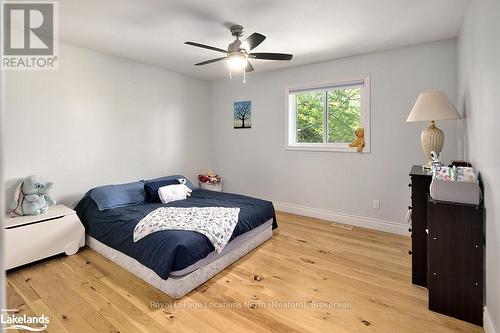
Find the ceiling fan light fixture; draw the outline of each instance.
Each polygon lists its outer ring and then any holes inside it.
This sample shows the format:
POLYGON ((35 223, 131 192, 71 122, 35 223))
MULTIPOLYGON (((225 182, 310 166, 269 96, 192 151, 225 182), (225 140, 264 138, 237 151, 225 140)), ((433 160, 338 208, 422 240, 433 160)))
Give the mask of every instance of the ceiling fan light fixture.
POLYGON ((247 56, 242 53, 238 52, 229 55, 227 62, 229 67, 231 71, 243 71, 247 64, 247 56))
POLYGON ((235 40, 229 44, 226 50, 211 46, 189 41, 185 42, 185 44, 222 53, 225 56, 204 61, 194 64, 197 66, 202 66, 222 61, 226 61, 229 71, 229 77, 232 78, 232 72, 243 72, 243 82, 246 82, 245 77, 246 72, 253 72, 254 68, 248 59, 267 60, 283 60, 287 61, 292 60, 293 54, 273 53, 265 52, 255 53, 251 51, 262 43, 267 37, 255 31, 243 41, 239 39, 243 36, 243 27, 239 25, 233 25, 230 29, 235 40))

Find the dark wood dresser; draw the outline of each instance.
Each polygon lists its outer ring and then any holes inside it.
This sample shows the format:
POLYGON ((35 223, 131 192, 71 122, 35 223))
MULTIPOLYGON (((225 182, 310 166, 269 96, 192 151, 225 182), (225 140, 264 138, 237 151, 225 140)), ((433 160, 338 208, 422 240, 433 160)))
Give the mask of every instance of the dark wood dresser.
POLYGON ((411 228, 412 246, 410 253, 412 256, 412 284, 427 287, 427 214, 427 197, 432 177, 428 173, 429 169, 424 169, 420 166, 414 165, 410 172, 411 202, 411 206, 409 207, 412 211, 412 224, 411 228))
POLYGON ((471 323, 482 326, 483 322, 483 272, 484 230, 484 207, 480 205, 472 205, 432 200, 429 195, 428 208, 428 275, 429 309, 441 313, 458 318, 471 323))
POLYGON ((484 241, 484 205, 472 205, 432 200, 429 194, 430 185, 432 178, 428 171, 419 166, 413 166, 410 172, 411 200, 412 218, 411 234, 412 240, 412 248, 410 252, 412 256, 412 283, 429 289, 429 309, 441 313, 482 326, 483 317, 484 241))

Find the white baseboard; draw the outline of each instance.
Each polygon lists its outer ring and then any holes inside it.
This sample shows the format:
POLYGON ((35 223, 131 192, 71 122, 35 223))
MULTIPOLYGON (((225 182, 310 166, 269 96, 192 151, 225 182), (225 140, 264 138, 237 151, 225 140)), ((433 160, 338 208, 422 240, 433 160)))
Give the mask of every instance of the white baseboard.
POLYGON ((497 333, 496 329, 490 316, 486 306, 484 308, 483 322, 483 326, 485 333, 497 333))
POLYGON ((313 208, 278 202, 273 202, 276 210, 294 214, 306 216, 335 222, 355 226, 381 231, 402 235, 407 235, 409 234, 408 230, 409 226, 405 224, 364 217, 313 208))

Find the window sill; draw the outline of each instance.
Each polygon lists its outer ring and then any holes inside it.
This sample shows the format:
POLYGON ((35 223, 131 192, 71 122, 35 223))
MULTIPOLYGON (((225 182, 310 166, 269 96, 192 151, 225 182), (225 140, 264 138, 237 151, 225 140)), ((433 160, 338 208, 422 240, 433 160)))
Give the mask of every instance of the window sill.
MULTIPOLYGON (((285 148, 286 150, 295 151, 305 151, 328 152, 332 152, 353 153, 358 153, 355 147, 341 146, 316 145, 286 145, 285 148)), ((370 153, 369 147, 364 147, 362 153, 370 153)))

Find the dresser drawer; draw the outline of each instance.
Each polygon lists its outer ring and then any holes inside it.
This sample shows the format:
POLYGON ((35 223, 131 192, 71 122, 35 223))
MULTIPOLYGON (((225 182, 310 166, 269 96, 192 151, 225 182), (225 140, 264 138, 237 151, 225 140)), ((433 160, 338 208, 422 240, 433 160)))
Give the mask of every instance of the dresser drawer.
POLYGON ((411 228, 412 232, 411 236, 412 246, 411 250, 412 260, 412 283, 421 286, 427 286, 427 247, 426 243, 427 215, 427 197, 431 180, 431 176, 411 175, 411 198, 412 220, 412 224, 411 228))

